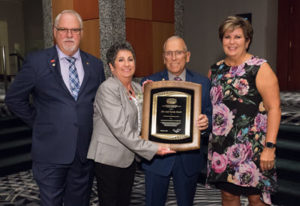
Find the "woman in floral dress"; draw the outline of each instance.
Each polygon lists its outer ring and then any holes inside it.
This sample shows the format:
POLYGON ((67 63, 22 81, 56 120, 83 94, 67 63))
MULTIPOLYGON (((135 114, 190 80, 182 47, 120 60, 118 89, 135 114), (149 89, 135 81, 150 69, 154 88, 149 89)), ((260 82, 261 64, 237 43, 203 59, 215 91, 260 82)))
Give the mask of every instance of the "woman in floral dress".
POLYGON ((230 16, 219 26, 219 37, 222 43, 224 52, 226 56, 225 59, 213 65, 209 73, 212 82, 211 95, 213 110, 213 130, 209 140, 208 155, 208 169, 207 184, 221 189, 222 199, 223 205, 240 205, 240 195, 247 195, 250 205, 271 205, 270 195, 276 188, 275 154, 276 144, 276 139, 280 123, 281 116, 279 90, 278 82, 276 76, 269 65, 265 60, 247 53, 254 33, 251 24, 246 20, 240 17, 230 16))

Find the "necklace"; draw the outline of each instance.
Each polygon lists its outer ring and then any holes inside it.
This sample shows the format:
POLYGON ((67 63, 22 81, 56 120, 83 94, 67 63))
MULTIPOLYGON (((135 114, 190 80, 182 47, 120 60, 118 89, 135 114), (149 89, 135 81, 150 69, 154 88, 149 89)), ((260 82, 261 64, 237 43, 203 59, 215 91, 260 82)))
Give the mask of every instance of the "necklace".
POLYGON ((127 90, 129 94, 129 96, 135 97, 135 93, 133 89, 129 88, 131 89, 127 89, 127 90))

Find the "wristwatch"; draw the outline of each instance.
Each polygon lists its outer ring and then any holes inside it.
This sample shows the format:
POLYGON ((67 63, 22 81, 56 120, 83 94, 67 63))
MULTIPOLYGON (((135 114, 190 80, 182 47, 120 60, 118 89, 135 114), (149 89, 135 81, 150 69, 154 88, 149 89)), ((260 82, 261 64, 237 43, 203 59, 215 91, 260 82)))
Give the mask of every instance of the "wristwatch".
POLYGON ((271 142, 266 142, 265 146, 268 148, 276 148, 276 144, 275 144, 271 142))

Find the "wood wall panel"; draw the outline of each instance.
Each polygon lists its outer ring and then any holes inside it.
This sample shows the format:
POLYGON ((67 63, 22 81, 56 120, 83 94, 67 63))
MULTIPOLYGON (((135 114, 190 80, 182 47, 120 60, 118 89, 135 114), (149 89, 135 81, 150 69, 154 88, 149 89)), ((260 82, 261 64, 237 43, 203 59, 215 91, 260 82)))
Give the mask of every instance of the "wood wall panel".
MULTIPOLYGON (((73 9, 73 0, 52 0, 52 11, 53 21, 57 15, 62 11, 68 9, 73 9)), ((54 24, 54 21, 53 22, 54 24)))
POLYGON ((162 55, 163 49, 162 49, 164 41, 169 37, 174 34, 174 9, 174 0, 126 0, 126 36, 128 41, 134 46, 136 54, 137 60, 137 66, 136 77, 143 77, 154 73, 164 68, 163 60, 162 55))
POLYGON ((99 11, 98 0, 74 0, 74 10, 76 10, 81 16, 83 20, 99 19, 99 11))
POLYGON ((299 82, 300 76, 300 64, 299 60, 300 56, 300 22, 299 24, 300 16, 300 1, 298 0, 294 0, 293 5, 294 12, 293 13, 291 17, 292 20, 293 18, 293 22, 291 26, 291 35, 292 33, 291 40, 292 44, 291 48, 292 52, 290 55, 291 55, 291 76, 290 85, 289 89, 292 91, 300 91, 300 80, 299 82))
POLYGON ((83 29, 84 27, 83 37, 80 44, 80 48, 84 51, 85 51, 99 58, 100 58, 100 38, 99 31, 100 33, 99 26, 99 19, 95 19, 93 20, 88 20, 83 22, 83 29))
POLYGON ((174 24, 170 23, 156 22, 152 22, 153 48, 153 73, 156 72, 160 71, 164 68, 163 55, 163 45, 167 38, 168 38, 173 35, 175 31, 174 24))
POLYGON ((284 0, 279 0, 278 3, 278 28, 277 49, 277 74, 279 82, 280 88, 282 90, 287 90, 288 84, 287 85, 288 79, 288 66, 289 60, 288 62, 289 56, 289 33, 286 31, 289 31, 289 24, 287 24, 289 15, 289 2, 284 0))
POLYGON ((174 4, 174 0, 152 0, 152 20, 155 21, 169 22, 174 23, 174 9, 175 11, 174 4))
POLYGON ((81 16, 83 20, 83 24, 84 30, 83 39, 81 40, 80 49, 81 49, 99 58, 100 58, 100 41, 99 18, 99 11, 98 0, 84 0, 86 1, 80 0, 52 0, 52 8, 53 20, 57 15, 57 14, 64 10, 68 9, 72 9, 78 12, 81 16))
POLYGON ((147 75, 152 74, 153 67, 153 63, 152 36, 152 25, 150 21, 131 19, 126 19, 126 39, 131 43, 134 48, 136 55, 137 62, 136 63, 136 68, 135 77, 139 77, 147 75))
POLYGON ((152 18, 152 0, 126 0, 126 6, 125 4, 126 9, 125 13, 127 18, 133 18, 138 19, 151 20, 152 18))
POLYGON ((300 80, 299 82, 300 70, 299 58, 300 54, 300 28, 299 24, 300 14, 300 0, 278 0, 278 21, 277 44, 277 74, 281 91, 300 91, 300 80))

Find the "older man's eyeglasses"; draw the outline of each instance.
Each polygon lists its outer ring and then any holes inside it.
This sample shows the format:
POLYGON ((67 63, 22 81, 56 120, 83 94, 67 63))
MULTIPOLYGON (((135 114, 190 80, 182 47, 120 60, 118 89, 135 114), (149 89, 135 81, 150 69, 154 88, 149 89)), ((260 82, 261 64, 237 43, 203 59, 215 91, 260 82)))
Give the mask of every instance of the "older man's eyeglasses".
POLYGON ((69 29, 65 28, 55 27, 57 31, 63 34, 68 34, 66 33, 71 32, 73 34, 79 34, 80 33, 82 29, 80 28, 73 28, 69 29))
POLYGON ((176 51, 166 51, 164 52, 164 56, 167 58, 172 58, 175 54, 175 57, 181 57, 187 52, 182 50, 178 50, 176 51))

